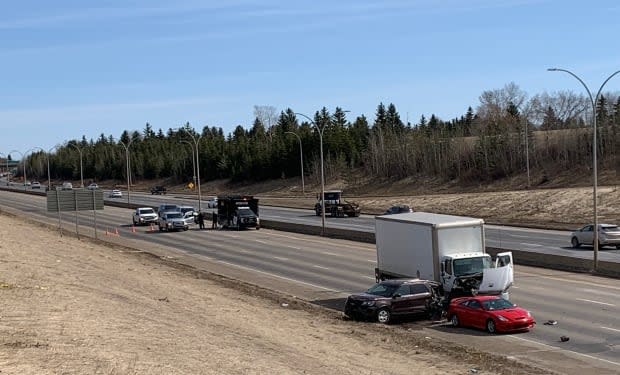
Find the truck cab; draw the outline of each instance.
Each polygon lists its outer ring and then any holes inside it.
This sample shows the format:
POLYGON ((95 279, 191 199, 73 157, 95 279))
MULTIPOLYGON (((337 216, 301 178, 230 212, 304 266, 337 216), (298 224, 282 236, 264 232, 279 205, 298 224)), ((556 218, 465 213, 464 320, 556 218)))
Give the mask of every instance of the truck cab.
MULTIPOLYGON (((325 214, 334 217, 342 217, 346 216, 353 217, 358 217, 361 211, 357 203, 345 201, 342 197, 342 190, 332 190, 328 191, 324 191, 324 197, 325 214)), ((318 217, 322 215, 323 200, 319 192, 317 195, 317 202, 314 207, 315 213, 318 217)))
POLYGON ((441 258, 441 283, 445 292, 449 293, 453 296, 483 294, 502 294, 507 298, 507 292, 514 281, 514 272, 511 252, 498 253, 494 260, 489 254, 483 253, 472 253, 452 254, 441 258))

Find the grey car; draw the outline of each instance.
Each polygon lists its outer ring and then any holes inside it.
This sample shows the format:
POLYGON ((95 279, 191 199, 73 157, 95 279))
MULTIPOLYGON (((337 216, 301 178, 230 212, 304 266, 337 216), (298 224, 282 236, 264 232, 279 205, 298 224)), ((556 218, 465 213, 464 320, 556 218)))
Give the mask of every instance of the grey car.
MULTIPOLYGON (((614 246, 618 249, 620 249, 620 226, 613 224, 598 224, 598 237, 599 247, 610 246, 614 246)), ((571 234, 571 243, 574 248, 578 248, 582 245, 593 245, 593 231, 594 225, 585 225, 585 226, 577 230, 571 234)))
POLYGON ((158 223, 159 231, 163 231, 182 230, 186 231, 190 228, 186 221, 183 214, 179 211, 168 211, 160 215, 158 223))

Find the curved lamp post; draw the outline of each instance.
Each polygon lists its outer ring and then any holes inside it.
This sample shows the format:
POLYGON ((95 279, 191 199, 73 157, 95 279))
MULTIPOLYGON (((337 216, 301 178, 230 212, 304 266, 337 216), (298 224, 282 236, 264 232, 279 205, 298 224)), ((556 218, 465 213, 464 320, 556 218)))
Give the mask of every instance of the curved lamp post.
POLYGON ((8 182, 8 158, 5 154, 0 152, 0 156, 1 154, 4 158, 5 157, 6 164, 7 176, 7 184, 8 182))
POLYGON ((123 146, 126 152, 126 160, 127 180, 127 200, 128 206, 130 203, 130 166, 129 149, 131 145, 135 138, 130 138, 129 142, 126 144, 121 140, 119 138, 119 143, 123 146))
MULTIPOLYGON (((24 174, 24 190, 26 190, 26 184, 25 186, 26 178, 26 165, 23 153, 17 150, 13 150, 8 154, 9 156, 13 153, 16 152, 20 154, 21 158, 21 160, 24 164, 23 168, 24 174)), ((7 157, 8 159, 8 156, 7 157)))
POLYGON ((304 171, 303 166, 303 155, 302 142, 300 137, 297 133, 289 131, 286 131, 285 134, 291 134, 295 136, 298 140, 299 141, 300 155, 301 176, 302 188, 302 194, 306 195, 305 194, 304 171))
POLYGON ((194 146, 192 142, 186 140, 182 140, 179 142, 189 144, 192 152, 192 156, 193 174, 193 182, 196 186, 197 181, 196 178, 196 163, 195 159, 194 146))
POLYGON ((72 147, 76 149, 79 153, 80 159, 80 169, 81 185, 82 189, 84 187, 83 172, 82 153, 82 149, 75 144, 73 143, 67 143, 67 145, 72 147))
POLYGON ((598 232, 597 198, 597 119, 596 103, 598 102, 603 88, 609 80, 620 72, 619 70, 610 75, 603 83, 600 87, 595 97, 593 98, 592 94, 587 86, 582 79, 572 72, 568 70, 559 68, 549 68, 548 71, 557 71, 564 72, 572 76, 580 82, 585 89, 589 97, 593 112, 593 118, 592 122, 593 130, 593 207, 594 224, 593 231, 593 271, 597 271, 598 267, 598 251, 599 247, 598 240, 599 239, 598 232))
POLYGON ((59 147, 60 147, 60 145, 56 145, 52 147, 46 152, 47 166, 47 173, 48 181, 47 190, 50 191, 51 191, 51 187, 50 160, 50 155, 52 151, 53 150, 59 147))
MULTIPOLYGON (((187 129, 182 127, 178 129, 183 131, 192 139, 195 150, 195 154, 194 158, 195 162, 195 173, 196 183, 198 191, 198 211, 202 213, 201 206, 201 191, 200 178, 199 155, 199 142, 202 137, 202 133, 197 137, 193 134, 188 131, 187 129)), ((194 151, 193 154, 194 156, 194 151)))
POLYGON ((323 135, 324 127, 320 128, 311 118, 301 113, 295 113, 295 115, 299 115, 307 119, 314 126, 315 126, 319 134, 320 140, 320 150, 321 172, 321 207, 322 223, 321 236, 325 236, 325 198, 324 175, 324 169, 323 146, 323 135))

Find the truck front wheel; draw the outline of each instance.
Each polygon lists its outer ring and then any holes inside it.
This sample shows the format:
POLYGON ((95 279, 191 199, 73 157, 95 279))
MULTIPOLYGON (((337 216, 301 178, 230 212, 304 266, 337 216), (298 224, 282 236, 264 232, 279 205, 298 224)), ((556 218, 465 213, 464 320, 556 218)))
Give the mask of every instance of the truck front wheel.
POLYGON ((377 315, 377 320, 378 322, 383 324, 387 324, 390 322, 391 318, 391 314, 388 308, 382 308, 378 310, 377 315))

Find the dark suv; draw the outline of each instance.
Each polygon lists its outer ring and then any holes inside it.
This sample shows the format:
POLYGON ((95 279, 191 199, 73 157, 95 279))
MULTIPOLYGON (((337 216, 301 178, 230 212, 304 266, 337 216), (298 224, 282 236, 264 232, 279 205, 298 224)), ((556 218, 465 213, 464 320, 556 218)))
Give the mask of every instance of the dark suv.
POLYGON ((344 309, 344 314, 349 317, 355 319, 377 320, 378 322, 386 324, 392 321, 393 316, 399 316, 415 314, 424 314, 430 317, 432 308, 440 297, 439 290, 439 284, 433 281, 416 279, 392 279, 379 282, 363 293, 351 295, 347 298, 344 309))
POLYGON ((156 194, 159 195, 164 194, 164 196, 167 192, 167 189, 163 186, 156 186, 152 188, 151 189, 151 193, 152 195, 156 194))

